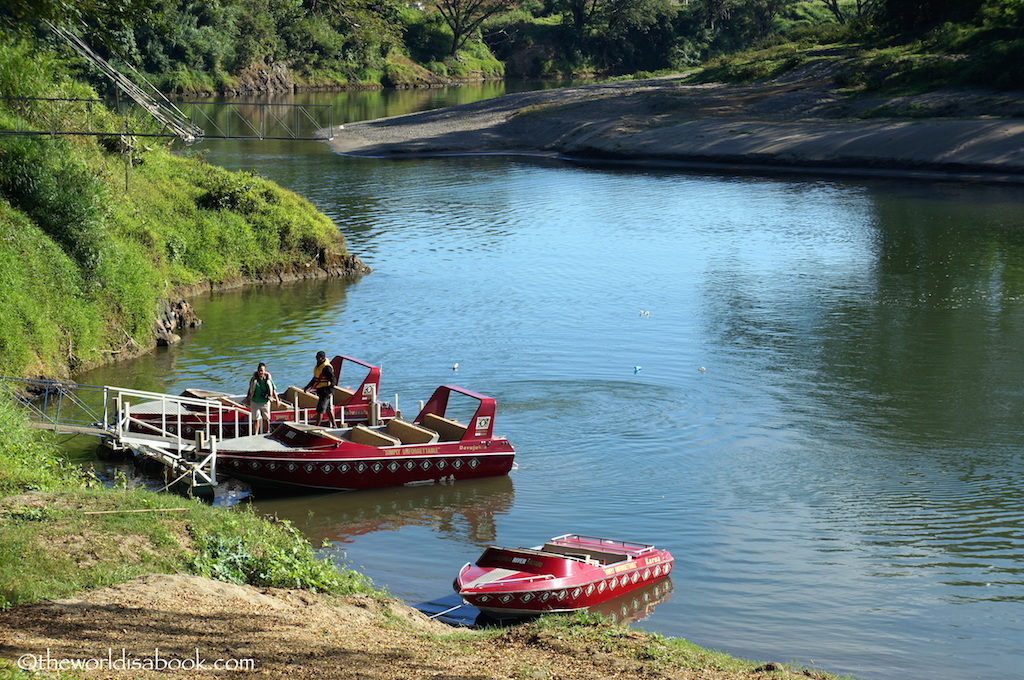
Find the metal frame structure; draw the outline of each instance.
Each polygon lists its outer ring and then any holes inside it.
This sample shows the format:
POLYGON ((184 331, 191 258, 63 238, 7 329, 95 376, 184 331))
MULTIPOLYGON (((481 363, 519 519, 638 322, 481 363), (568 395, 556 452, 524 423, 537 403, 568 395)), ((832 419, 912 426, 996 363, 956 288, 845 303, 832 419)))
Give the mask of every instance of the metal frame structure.
POLYGON ((111 450, 131 452, 135 456, 161 463, 175 478, 167 487, 183 482, 191 493, 210 495, 217 484, 217 442, 224 434, 222 421, 224 412, 241 410, 214 400, 190 398, 108 386, 80 385, 68 382, 0 376, 0 389, 9 393, 25 409, 32 427, 62 433, 98 436, 111 450), (171 414, 158 421, 137 419, 132 413, 132 400, 153 403, 165 413, 205 411, 209 423, 203 428, 197 428, 194 440, 180 436, 183 429, 171 414))
MULTIPOLYGON (((181 113, 198 134, 184 141, 191 143, 204 139, 263 140, 267 139, 323 141, 333 138, 333 107, 327 104, 311 105, 233 102, 190 102, 177 103, 185 110, 181 113)), ((121 115, 121 108, 132 104, 96 99, 57 98, 6 98, 0 98, 23 120, 38 119, 38 124, 15 130, 0 129, 0 134, 52 136, 121 136, 170 138, 182 136, 172 131, 151 132, 127 127, 128 118, 124 117, 126 127, 119 129, 99 129, 101 125, 90 126, 94 119, 91 113, 93 108, 114 109, 121 115), (68 109, 74 106, 81 107, 85 114, 85 126, 93 129, 66 130, 62 126, 68 109)))

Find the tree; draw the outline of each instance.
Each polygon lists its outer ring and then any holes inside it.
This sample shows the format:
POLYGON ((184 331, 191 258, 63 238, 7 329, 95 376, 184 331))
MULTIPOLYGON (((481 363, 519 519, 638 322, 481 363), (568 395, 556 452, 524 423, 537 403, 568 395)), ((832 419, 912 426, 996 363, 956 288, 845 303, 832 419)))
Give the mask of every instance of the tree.
MULTIPOLYGON (((763 39, 767 37, 772 31, 772 25, 776 18, 786 9, 796 1, 794 0, 750 0, 750 12, 755 24, 758 38, 763 39)), ((834 2, 838 0, 827 0, 834 2)))
POLYGON ((152 19, 156 0, 0 0, 0 17, 16 27, 24 27, 30 22, 49 23, 76 28, 84 23, 101 23, 108 32, 128 29, 139 23, 143 23, 152 19))
POLYGON ((583 34, 585 29, 591 22, 596 13, 603 3, 602 0, 563 0, 556 5, 570 20, 574 35, 579 36, 583 34))
POLYGON ((713 32, 715 31, 720 21, 727 19, 731 16, 733 8, 738 4, 738 0, 703 0, 703 4, 705 11, 707 24, 707 28, 713 32))
POLYGON ((851 18, 858 21, 867 19, 879 9, 881 0, 854 0, 851 13, 849 3, 841 3, 840 0, 820 0, 829 10, 838 23, 842 25, 846 25, 851 18))
POLYGON ((495 14, 512 8, 515 0, 438 0, 437 9, 452 32, 453 36, 450 54, 455 55, 465 44, 471 35, 479 28, 482 23, 495 14))

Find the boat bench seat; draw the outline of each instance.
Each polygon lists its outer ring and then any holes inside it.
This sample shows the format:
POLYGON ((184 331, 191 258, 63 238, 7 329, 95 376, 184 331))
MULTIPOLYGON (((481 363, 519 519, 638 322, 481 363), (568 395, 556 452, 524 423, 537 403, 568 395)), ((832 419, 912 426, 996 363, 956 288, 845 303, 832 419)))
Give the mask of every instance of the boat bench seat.
POLYGON ((546 552, 578 557, 585 558, 590 558, 601 564, 612 564, 628 560, 628 556, 624 554, 597 550, 580 547, 561 546, 549 543, 546 543, 542 548, 542 552, 546 552))
POLYGON ((334 404, 347 404, 354 396, 356 392, 336 385, 333 389, 334 404))
POLYGON ((313 408, 317 405, 318 400, 316 396, 303 391, 299 388, 295 386, 289 386, 282 397, 282 401, 286 402, 290 405, 298 406, 300 409, 313 408))
POLYGON ((431 444, 439 441, 439 433, 433 430, 396 418, 394 418, 388 421, 385 429, 388 434, 398 438, 402 444, 431 444))
POLYGON ((246 406, 230 398, 226 397, 218 397, 217 400, 219 402, 223 405, 239 409, 246 409, 246 406))
POLYGON ((378 447, 388 447, 401 445, 401 441, 396 437, 370 428, 364 425, 359 424, 354 426, 349 433, 348 438, 353 442, 359 444, 378 447))
POLYGON ((439 434, 440 441, 457 441, 462 439, 466 431, 467 426, 453 420, 431 413, 427 413, 423 418, 420 425, 435 431, 439 434))
MULTIPOLYGON (((320 426, 306 423, 294 422, 281 422, 274 431, 274 434, 285 433, 290 430, 296 432, 306 433, 331 440, 339 441, 344 441, 343 439, 329 432, 324 428, 320 426)), ((291 434, 284 434, 283 439, 291 438, 291 434)))
POLYGON ((226 392, 216 391, 194 388, 188 388, 183 391, 180 396, 189 398, 200 399, 216 399, 229 396, 226 392))

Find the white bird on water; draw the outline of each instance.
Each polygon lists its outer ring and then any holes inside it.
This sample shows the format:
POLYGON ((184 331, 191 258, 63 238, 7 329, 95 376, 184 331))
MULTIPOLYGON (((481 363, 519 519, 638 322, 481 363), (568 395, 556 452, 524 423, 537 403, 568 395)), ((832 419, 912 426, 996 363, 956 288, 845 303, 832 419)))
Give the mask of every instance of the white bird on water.
POLYGON ((638 313, 640 317, 649 317, 650 315, 650 311, 642 310, 638 313))
POLYGON ((459 363, 457 362, 452 366, 452 370, 453 370, 457 371, 459 368, 459 363))

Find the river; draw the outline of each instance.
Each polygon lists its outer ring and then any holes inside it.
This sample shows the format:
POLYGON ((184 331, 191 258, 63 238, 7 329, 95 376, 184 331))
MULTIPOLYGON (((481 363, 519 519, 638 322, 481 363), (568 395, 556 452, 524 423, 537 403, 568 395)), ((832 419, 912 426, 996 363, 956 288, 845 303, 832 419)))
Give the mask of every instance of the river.
MULTIPOLYGON (((209 162, 233 169, 254 169, 305 196, 335 220, 354 252, 376 271, 356 282, 312 282, 212 294, 192 301, 206 323, 180 345, 82 378, 83 382, 176 392, 190 385, 241 391, 257 361, 266 361, 280 386, 306 383, 316 349, 356 356, 383 366, 382 393, 410 411, 440 383, 456 383, 499 399, 495 428, 517 447, 518 468, 509 477, 447 486, 252 501, 257 509, 291 520, 332 558, 355 567, 410 604, 448 594, 454 573, 489 544, 534 545, 564 532, 651 542, 674 553, 673 593, 636 626, 748 658, 799 663, 836 673, 881 680, 1024 677, 1019 663, 1024 624, 1024 202, 1019 187, 911 181, 719 174, 487 156, 389 161, 341 157, 318 142, 204 142, 209 162)), ((334 102, 336 123, 499 93, 495 91, 321 94, 306 101, 334 102)))

